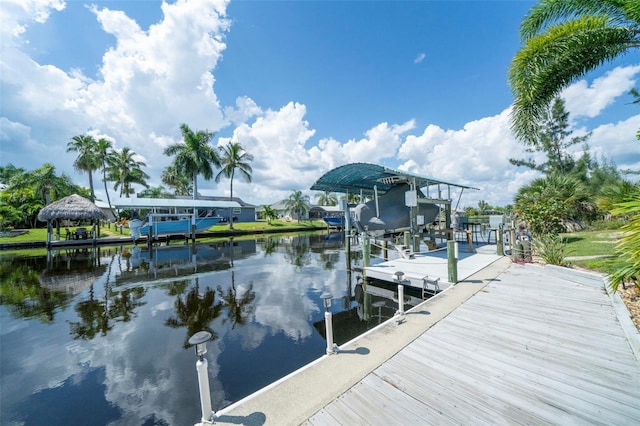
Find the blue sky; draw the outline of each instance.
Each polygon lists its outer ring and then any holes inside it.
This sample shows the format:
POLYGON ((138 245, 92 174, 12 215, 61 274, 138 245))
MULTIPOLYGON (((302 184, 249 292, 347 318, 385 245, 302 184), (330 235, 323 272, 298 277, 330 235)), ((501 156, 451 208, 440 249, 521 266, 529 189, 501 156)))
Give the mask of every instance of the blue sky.
MULTIPOLYGON (((254 157, 254 183, 234 182, 234 194, 253 204, 271 203, 288 196, 293 189, 307 191, 317 178, 334 167, 351 162, 371 162, 481 188, 464 196, 461 205, 476 205, 479 199, 495 205, 510 204, 517 189, 538 176, 528 169, 512 167, 508 159, 524 157, 524 147, 516 142, 509 128, 509 112, 513 99, 507 80, 508 65, 519 47, 518 26, 534 1, 189 1, 121 1, 3 0, 0 4, 2 25, 0 132, 0 164, 34 169, 49 161, 80 184, 88 185, 87 176, 73 171, 74 153, 66 153, 66 143, 75 135, 87 133, 112 140, 116 149, 130 147, 145 161, 152 186, 160 185, 160 173, 172 160, 161 153, 166 146, 180 140, 179 124, 216 132, 215 145, 239 141, 254 157)), ((640 125, 640 108, 630 105, 629 89, 640 86, 640 56, 635 51, 597 69, 563 92, 577 135, 591 131, 590 145, 593 156, 615 162, 619 167, 640 169, 640 145, 633 136, 640 125)), ((206 195, 228 195, 230 183, 199 180, 199 190, 206 195)))

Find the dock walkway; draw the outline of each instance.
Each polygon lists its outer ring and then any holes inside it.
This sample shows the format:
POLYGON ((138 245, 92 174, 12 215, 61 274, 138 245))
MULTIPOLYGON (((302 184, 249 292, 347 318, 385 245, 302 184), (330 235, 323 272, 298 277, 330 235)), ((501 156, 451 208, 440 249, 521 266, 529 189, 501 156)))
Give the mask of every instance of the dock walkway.
POLYGON ((339 354, 326 356, 255 394, 218 412, 217 424, 276 425, 528 424, 640 424, 640 336, 622 302, 604 292, 602 276, 562 268, 511 264, 508 258, 502 258, 446 291, 411 310, 399 321, 393 319, 357 339, 342 346, 339 354))

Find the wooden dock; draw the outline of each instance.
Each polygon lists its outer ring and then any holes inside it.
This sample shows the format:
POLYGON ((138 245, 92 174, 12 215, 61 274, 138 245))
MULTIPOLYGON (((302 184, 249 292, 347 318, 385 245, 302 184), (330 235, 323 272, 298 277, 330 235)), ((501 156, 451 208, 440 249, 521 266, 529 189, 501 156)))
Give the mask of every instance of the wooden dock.
POLYGON ((503 258, 444 292, 409 311, 400 319, 392 319, 370 332, 340 347, 339 354, 326 356, 266 388, 217 412, 216 424, 319 425, 492 424, 640 425, 640 336, 618 296, 605 293, 602 276, 557 267, 511 264, 507 258, 503 258))
POLYGON ((553 268, 512 266, 508 271, 342 395, 309 418, 306 425, 478 424, 580 424, 627 425, 640 424, 640 362, 632 349, 600 278, 553 268))
MULTIPOLYGON (((367 277, 394 283, 395 272, 402 271, 404 275, 404 284, 412 287, 424 288, 424 279, 439 281, 439 288, 443 290, 452 286, 448 281, 448 263, 446 249, 436 251, 412 255, 410 259, 396 256, 390 260, 378 262, 370 266, 364 268, 367 277)), ((457 265, 457 275, 460 282, 503 257, 496 254, 496 245, 484 245, 478 247, 473 253, 469 253, 465 247, 460 251, 461 255, 457 265)), ((430 284, 430 289, 434 286, 430 284)))

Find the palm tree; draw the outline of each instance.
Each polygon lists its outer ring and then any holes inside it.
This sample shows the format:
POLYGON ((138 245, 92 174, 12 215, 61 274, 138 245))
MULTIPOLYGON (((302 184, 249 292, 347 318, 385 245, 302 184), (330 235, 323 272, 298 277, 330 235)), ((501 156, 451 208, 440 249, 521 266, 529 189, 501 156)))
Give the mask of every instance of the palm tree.
POLYGON ((565 226, 567 220, 572 219, 584 214, 591 209, 588 202, 588 195, 583 184, 577 179, 570 175, 553 174, 545 177, 536 179, 526 186, 521 187, 515 197, 514 212, 528 223, 531 231, 536 238, 546 235, 556 235, 567 230, 565 226))
POLYGON ((298 224, 302 215, 306 214, 309 210, 309 195, 303 195, 300 190, 294 190, 287 200, 285 200, 285 211, 296 215, 298 224))
POLYGON ((78 135, 71 138, 67 145, 67 152, 77 152, 78 154, 73 164, 75 169, 82 172, 87 172, 89 177, 89 183, 91 195, 91 200, 95 202, 95 194, 94 190, 92 172, 100 167, 100 160, 98 156, 96 139, 89 135, 78 135))
POLYGON ((151 187, 147 188, 139 193, 139 196, 145 198, 175 198, 171 194, 167 193, 164 187, 160 186, 155 187, 151 187))
POLYGON ((275 209, 268 205, 264 205, 263 208, 263 214, 265 219, 267 220, 268 224, 272 224, 271 223, 272 220, 278 217, 278 213, 275 209))
POLYGON ((175 165, 170 165, 164 168, 161 177, 162 184, 163 183, 174 189, 174 194, 178 196, 187 196, 191 195, 190 188, 190 182, 188 178, 178 172, 175 165))
POLYGON ((28 186, 33 188, 34 192, 39 195, 46 205, 50 204, 52 200, 56 200, 65 196, 70 195, 73 190, 74 186, 69 177, 64 174, 57 176, 55 170, 55 166, 49 163, 45 163, 42 167, 29 172, 15 181, 16 187, 23 187, 28 186))
POLYGON ((165 149, 164 154, 168 156, 175 156, 173 164, 178 172, 183 175, 192 177, 193 189, 193 199, 197 198, 197 178, 200 173, 206 180, 210 180, 213 176, 213 171, 212 166, 220 167, 220 158, 215 148, 210 145, 210 141, 215 134, 204 131, 193 132, 185 123, 180 126, 184 142, 171 145, 165 149))
POLYGON ((355 193, 349 193, 345 196, 347 197, 347 202, 350 204, 357 204, 365 201, 365 197, 362 197, 362 200, 359 194, 355 193))
POLYGON ((145 180, 150 177, 140 168, 147 165, 145 163, 134 159, 136 153, 126 146, 119 152, 114 152, 112 156, 108 159, 109 163, 108 172, 108 179, 115 182, 114 186, 114 190, 120 189, 120 197, 124 194, 126 198, 135 192, 131 187, 132 184, 139 184, 145 187, 149 187, 145 180))
POLYGON ((315 195, 316 201, 318 205, 325 206, 334 206, 338 204, 338 200, 337 196, 329 191, 323 191, 325 192, 318 193, 315 195))
MULTIPOLYGON (((253 156, 246 151, 239 143, 230 143, 220 148, 222 152, 222 157, 220 160, 221 169, 214 179, 218 183, 223 175, 224 176, 230 179, 230 200, 233 200, 233 181, 236 169, 249 184, 253 178, 251 177, 252 169, 248 162, 253 161, 253 156)), ((230 229, 233 229, 233 221, 230 217, 229 224, 230 229)))
POLYGON ((634 48, 640 47, 640 10, 637 0, 542 0, 531 9, 521 24, 520 32, 524 45, 513 59, 509 72, 509 81, 515 96, 512 114, 512 127, 517 137, 527 144, 535 143, 539 131, 537 124, 548 106, 561 90, 588 72, 634 48))
POLYGON ((610 277, 612 290, 617 291, 619 284, 623 284, 629 280, 634 281, 636 286, 640 288, 640 184, 636 184, 634 193, 629 194, 627 201, 617 203, 612 211, 613 214, 629 216, 629 220, 621 229, 624 233, 617 245, 615 251, 617 259, 610 277))
POLYGON ((112 210, 107 184, 107 169, 110 157, 113 155, 112 142, 104 138, 100 138, 97 142, 96 147, 96 152, 97 158, 101 164, 101 166, 103 173, 103 180, 105 192, 107 199, 108 205, 110 210, 112 210))

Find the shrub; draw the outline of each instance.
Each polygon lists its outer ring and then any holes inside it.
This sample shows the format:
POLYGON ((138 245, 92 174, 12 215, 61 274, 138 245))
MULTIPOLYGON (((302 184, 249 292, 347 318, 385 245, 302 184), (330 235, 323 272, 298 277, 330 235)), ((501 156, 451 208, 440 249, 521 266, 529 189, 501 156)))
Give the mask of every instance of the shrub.
POLYGON ((563 237, 556 234, 548 234, 537 238, 534 242, 534 246, 537 254, 548 264, 563 266, 566 266, 565 253, 565 248, 566 242, 563 237))

